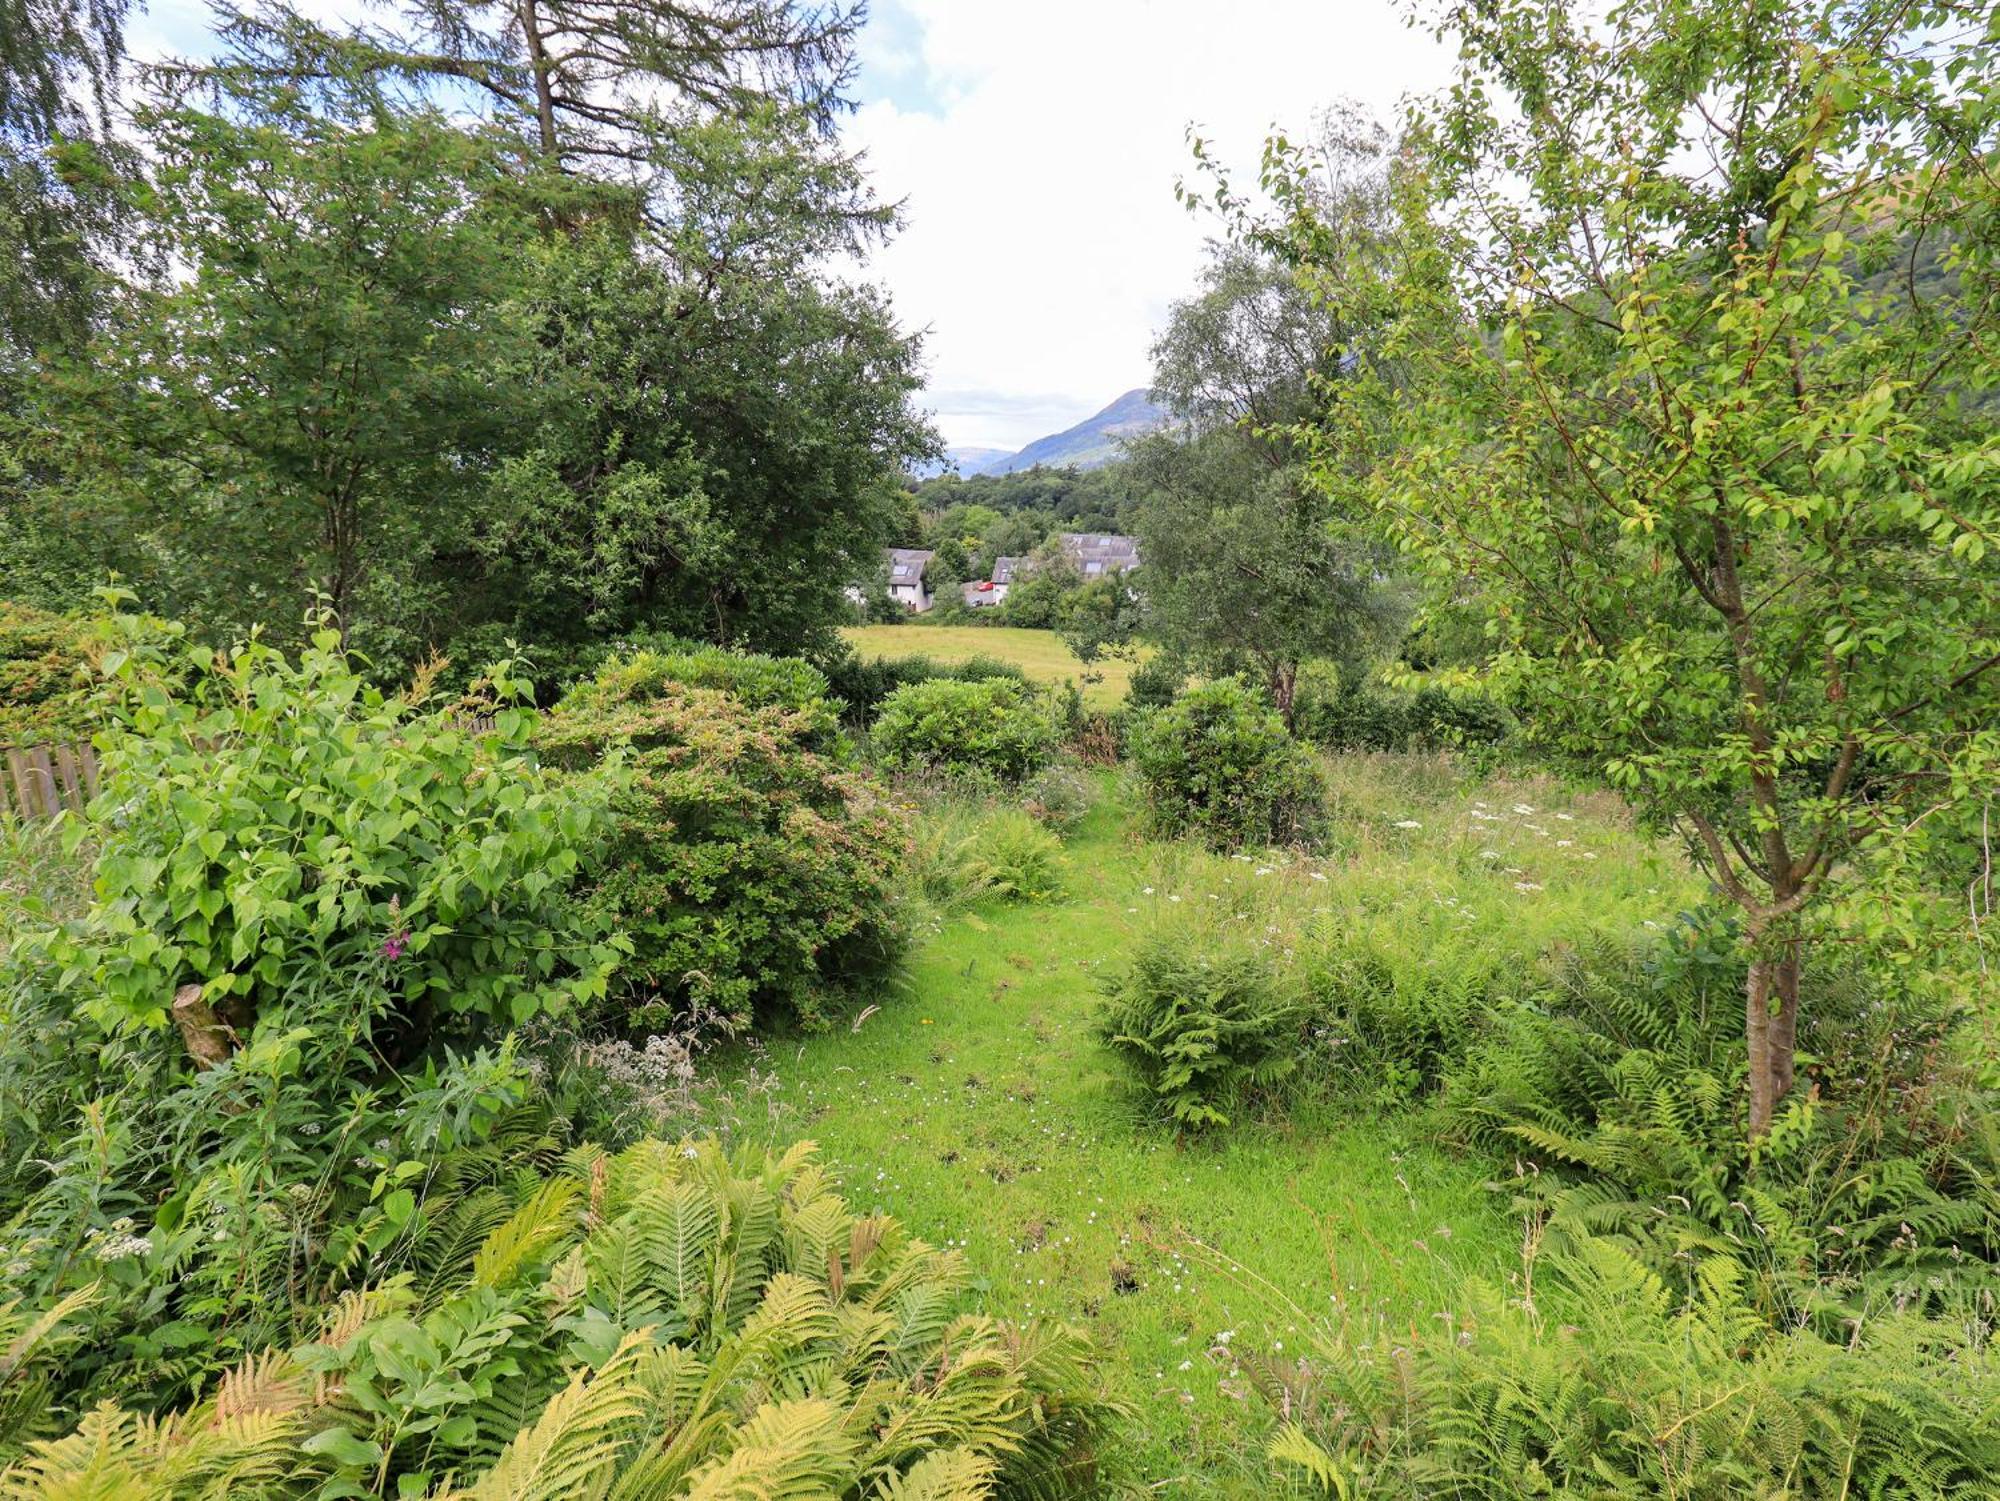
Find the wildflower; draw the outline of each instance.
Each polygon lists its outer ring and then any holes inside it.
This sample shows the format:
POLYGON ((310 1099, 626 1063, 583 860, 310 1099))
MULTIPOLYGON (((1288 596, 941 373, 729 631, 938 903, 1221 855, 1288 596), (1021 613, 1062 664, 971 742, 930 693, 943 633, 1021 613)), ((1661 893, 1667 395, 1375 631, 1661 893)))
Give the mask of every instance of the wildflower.
POLYGON ((1584 851, 1580 853, 1580 857, 1586 860, 1594 860, 1598 858, 1596 852, 1584 851))
POLYGON ((1525 880, 1515 881, 1514 886, 1517 892, 1526 893, 1544 889, 1541 884, 1525 880))
POLYGON ((1503 858, 1500 852, 1491 848, 1479 850, 1479 858, 1490 861, 1503 858))
POLYGON ((391 961, 400 960, 407 948, 409 935, 407 930, 399 930, 385 939, 381 948, 382 956, 391 961))
POLYGON ((1559 812, 1554 815, 1558 820, 1565 821, 1574 821, 1574 816, 1566 812, 1559 812))
POLYGON ((1154 894, 1155 887, 1148 886, 1143 888, 1142 895, 1150 895, 1154 894))
POLYGON ((1255 875, 1260 877, 1269 875, 1273 873, 1273 867, 1264 866, 1256 868, 1255 875))
POLYGON ((1170 894, 1169 901, 1176 903, 1180 902, 1181 898, 1179 894, 1175 893, 1176 894, 1170 894))
POLYGON ((922 1025, 929 1026, 934 1024, 932 1019, 928 1017, 920 1018, 920 1024, 922 1025))
POLYGON ((1329 878, 1322 872, 1315 871, 1310 873, 1312 879, 1317 881, 1324 882, 1329 878))
POLYGON ((1556 847, 1561 848, 1569 848, 1573 846, 1574 841, 1566 839, 1556 840, 1556 847))
POLYGON ((1514 813, 1521 816, 1529 816, 1535 813, 1536 809, 1530 805, 1522 803, 1517 803, 1511 806, 1514 813))
POLYGON ((1394 828, 1405 830, 1416 830, 1422 827, 1421 822, 1411 819, 1403 819, 1395 821, 1394 828))

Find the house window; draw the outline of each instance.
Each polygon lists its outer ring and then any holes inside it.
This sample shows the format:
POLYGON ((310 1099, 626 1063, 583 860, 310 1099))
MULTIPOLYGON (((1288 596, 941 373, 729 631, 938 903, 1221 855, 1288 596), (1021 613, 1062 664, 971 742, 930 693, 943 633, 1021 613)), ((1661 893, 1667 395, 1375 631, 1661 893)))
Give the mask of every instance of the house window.
POLYGON ((1094 575, 1101 574, 1104 566, 1102 562, 1093 561, 1086 563, 1084 571, 1088 575, 1094 575))

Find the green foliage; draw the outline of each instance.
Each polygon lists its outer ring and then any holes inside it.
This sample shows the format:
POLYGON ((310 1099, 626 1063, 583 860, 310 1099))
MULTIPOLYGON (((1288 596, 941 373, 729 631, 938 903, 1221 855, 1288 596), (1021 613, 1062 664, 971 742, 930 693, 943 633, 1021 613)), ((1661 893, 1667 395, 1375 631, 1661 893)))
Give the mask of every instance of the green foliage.
POLYGON ((1072 829, 1087 815, 1094 803, 1094 789, 1088 776, 1073 763, 1059 761, 1052 764, 1021 787, 1022 806, 1035 820, 1059 833, 1072 829))
POLYGON ((1481 748, 1496 745, 1508 736, 1513 726, 1503 707, 1486 695, 1428 683, 1412 694, 1377 688, 1344 675, 1328 690, 1316 683, 1302 683, 1294 718, 1295 734, 1336 751, 1426 751, 1481 748))
POLYGON ((1170 704, 1186 683, 1188 675, 1185 662, 1170 652, 1159 652, 1140 663, 1132 672, 1128 689, 1127 705, 1134 709, 1160 708, 1170 704))
POLYGON ((875 786, 849 764, 823 680, 811 668, 715 652, 662 658, 643 653, 578 686, 548 715, 536 743, 552 764, 583 772, 625 746, 627 774, 611 798, 616 831, 592 888, 597 904, 629 937, 633 949, 621 968, 618 1019, 627 1026, 668 1025, 693 1009, 741 1029, 763 1015, 782 1014, 815 1026, 823 1022, 827 994, 874 979, 892 962, 903 940, 890 897, 906 837, 875 786), (684 682, 681 673, 719 686, 684 682))
POLYGON ((590 685, 580 685, 570 703, 601 703, 652 697, 669 683, 723 692, 750 708, 781 708, 796 716, 795 732, 815 750, 834 752, 840 749, 836 708, 826 675, 804 660, 725 649, 697 643, 675 642, 637 650, 605 662, 590 685))
POLYGON ((45 458, 72 476, 81 509, 106 508, 140 539, 140 586, 168 613, 225 640, 258 624, 290 634, 318 588, 348 637, 385 665, 419 660, 454 606, 436 573, 437 555, 469 548, 487 511, 481 494, 496 446, 521 423, 523 387, 494 378, 530 359, 531 332, 506 299, 520 278, 519 240, 530 230, 516 203, 493 191, 501 164, 493 147, 427 115, 357 131, 309 114, 295 97, 250 94, 213 113, 186 106, 143 115, 157 162, 149 182, 132 190, 163 255, 189 273, 165 292, 133 298, 88 349, 52 368, 38 389, 36 421, 49 445, 45 458))
POLYGON ((123 1024, 164 1025, 177 988, 192 983, 239 1023, 297 985, 359 970, 377 972, 417 1031, 566 1011, 602 996, 616 953, 568 900, 568 887, 605 831, 604 798, 593 780, 558 789, 528 751, 535 718, 505 663, 492 669, 493 729, 483 732, 370 688, 325 625, 295 659, 254 639, 223 654, 186 646, 175 632, 117 616, 125 636, 102 660, 117 694, 107 707, 103 788, 91 807, 89 830, 98 840, 97 900, 83 933, 63 941, 72 973, 86 984, 79 1004, 109 1030, 123 1024))
POLYGON ((1301 1009, 1267 951, 1241 942, 1215 944, 1190 926, 1154 932, 1139 944, 1129 968, 1108 982, 1099 1035, 1137 1078, 1153 1109, 1185 1131, 1227 1125, 1239 1099, 1249 1090, 1280 1080, 1297 1065, 1301 1009))
POLYGON ((94 652, 88 622, 0 599, 0 747, 86 740, 94 727, 87 700, 93 677, 94 652))
POLYGON ((1742 961, 1726 928, 1686 924, 1670 939, 1633 951, 1601 942, 1553 959, 1544 977, 1515 1003, 1493 1008, 1441 1072, 1441 1116, 1451 1134, 1540 1167, 1538 1175, 1516 1183, 1520 1209, 1546 1219, 1550 1246, 1611 1234, 1664 1279, 1678 1284, 1706 1256, 1739 1261, 1746 1298, 1775 1323, 1813 1322, 1830 1337, 1878 1307, 1956 1306, 2000 1288, 2000 1140, 1983 1122, 1993 1108, 1991 1090, 1949 1063, 1957 1017, 1924 980, 1860 968, 1836 952, 1815 956, 1802 981, 1818 1005, 1801 1042, 1810 1062, 1811 1096, 1788 1103, 1761 1144, 1748 1146, 1741 1128, 1740 1083, 1746 1063, 1736 1002, 1743 986, 1742 961))
POLYGON ((1589 1240, 1531 1267, 1535 1296, 1525 1300, 1482 1287, 1457 1320, 1371 1349, 1334 1330, 1319 1330, 1312 1360, 1260 1370, 1260 1383, 1291 1417, 1270 1447, 1270 1456, 1329 1495, 1413 1498, 1446 1495, 1501 1501, 1552 1495, 1893 1496, 1918 1501, 1994 1496, 2000 1467, 2000 1368, 1995 1365, 1990 1315, 1946 1323, 1885 1311, 1830 1341, 1807 1329, 1773 1329, 1744 1301, 1740 1270, 1726 1257, 1699 1257, 1683 1294, 1610 1241, 1589 1240))
POLYGON ((1054 706, 1046 695, 1007 675, 973 680, 935 679, 904 685, 885 698, 870 735, 875 758, 890 768, 984 777, 1015 783, 1038 772, 1054 758, 1061 737, 1054 706))
POLYGON ((1324 787, 1310 756, 1293 741, 1281 719, 1255 691, 1238 679, 1222 679, 1189 690, 1165 708, 1137 714, 1131 721, 1128 750, 1145 787, 1149 810, 1156 827, 1168 835, 1192 834, 1213 848, 1294 843, 1309 839, 1324 810, 1324 787))
POLYGON ((100 1407, 68 1438, 38 1442, 0 1477, 0 1493, 23 1498, 70 1494, 87 1478, 102 1491, 162 1498, 327 1494, 550 1498, 617 1493, 633 1497, 863 1494, 892 1497, 1078 1496, 1091 1493, 1109 1407, 1093 1390, 1084 1339, 1061 1326, 1010 1327, 954 1310, 971 1280, 961 1252, 933 1249, 889 1218, 854 1214, 805 1144, 779 1157, 729 1159, 713 1143, 651 1141, 613 1157, 581 1148, 548 1173, 517 1172, 433 1233, 420 1275, 390 1278, 343 1298, 304 1342, 250 1356, 195 1408, 156 1419, 100 1407))
MULTIPOLYGON (((1631 797, 1656 829, 1681 829, 1744 921, 1750 1131, 1768 1130, 1796 1075, 1796 944, 1813 933, 1887 944, 1930 958, 1966 904, 1926 888, 1928 845, 1955 837, 1994 774, 2000 686, 2000 527, 1990 420, 2000 265, 1987 232, 2000 197, 1989 163, 1999 69, 1986 6, 1957 0, 1918 7, 1648 0, 1588 18, 1561 0, 1447 0, 1433 18, 1461 66, 1452 91, 1408 121, 1397 258, 1369 264, 1315 208, 1316 164, 1275 142, 1266 177, 1287 205, 1274 237, 1315 285, 1378 331, 1313 426, 1328 433, 1369 432, 1384 455, 1373 494, 1393 532, 1449 598, 1475 597, 1489 625, 1488 667, 1545 748, 1631 797)), ((1353 493, 1353 449, 1335 439, 1318 465, 1328 493, 1353 493)))
POLYGON ((949 800, 919 816, 911 835, 911 854, 906 878, 912 895, 934 914, 947 915, 987 899, 1042 903, 1060 896, 1063 886, 1061 840, 1027 813, 1015 808, 993 808, 949 800))
POLYGON ((865 658, 847 646, 840 654, 822 664, 833 694, 842 701, 844 720, 859 729, 874 721, 884 701, 899 687, 935 679, 975 682, 993 679, 1009 679, 1027 683, 1027 674, 1021 666, 981 652, 959 662, 941 663, 923 654, 865 658))

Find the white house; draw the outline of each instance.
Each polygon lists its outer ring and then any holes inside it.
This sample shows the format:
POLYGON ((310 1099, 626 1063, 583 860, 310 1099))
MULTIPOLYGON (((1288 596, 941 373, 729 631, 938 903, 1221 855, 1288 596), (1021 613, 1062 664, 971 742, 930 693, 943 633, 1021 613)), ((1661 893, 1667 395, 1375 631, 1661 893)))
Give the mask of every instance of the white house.
POLYGON ((1000 556, 995 559, 991 573, 991 589, 984 603, 997 604, 1005 600, 1013 582, 1025 573, 1028 559, 1020 556, 1000 556))
POLYGON ((886 550, 888 566, 888 591, 890 598, 913 613, 924 613, 932 607, 933 597, 925 577, 926 568, 934 554, 927 550, 892 548, 886 550))

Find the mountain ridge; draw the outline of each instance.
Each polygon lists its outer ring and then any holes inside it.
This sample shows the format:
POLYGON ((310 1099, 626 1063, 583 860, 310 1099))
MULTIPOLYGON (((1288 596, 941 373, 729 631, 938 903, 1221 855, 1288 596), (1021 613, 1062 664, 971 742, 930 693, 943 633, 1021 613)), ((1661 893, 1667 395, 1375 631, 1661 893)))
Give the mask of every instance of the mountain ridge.
POLYGON ((916 477, 923 480, 953 469, 962 477, 1009 474, 1037 467, 1093 469, 1122 458, 1121 442, 1161 428, 1169 419, 1166 410, 1152 401, 1147 387, 1129 389, 1095 414, 1062 431, 1043 436, 1014 451, 975 447, 949 447, 942 464, 928 465, 916 477))

